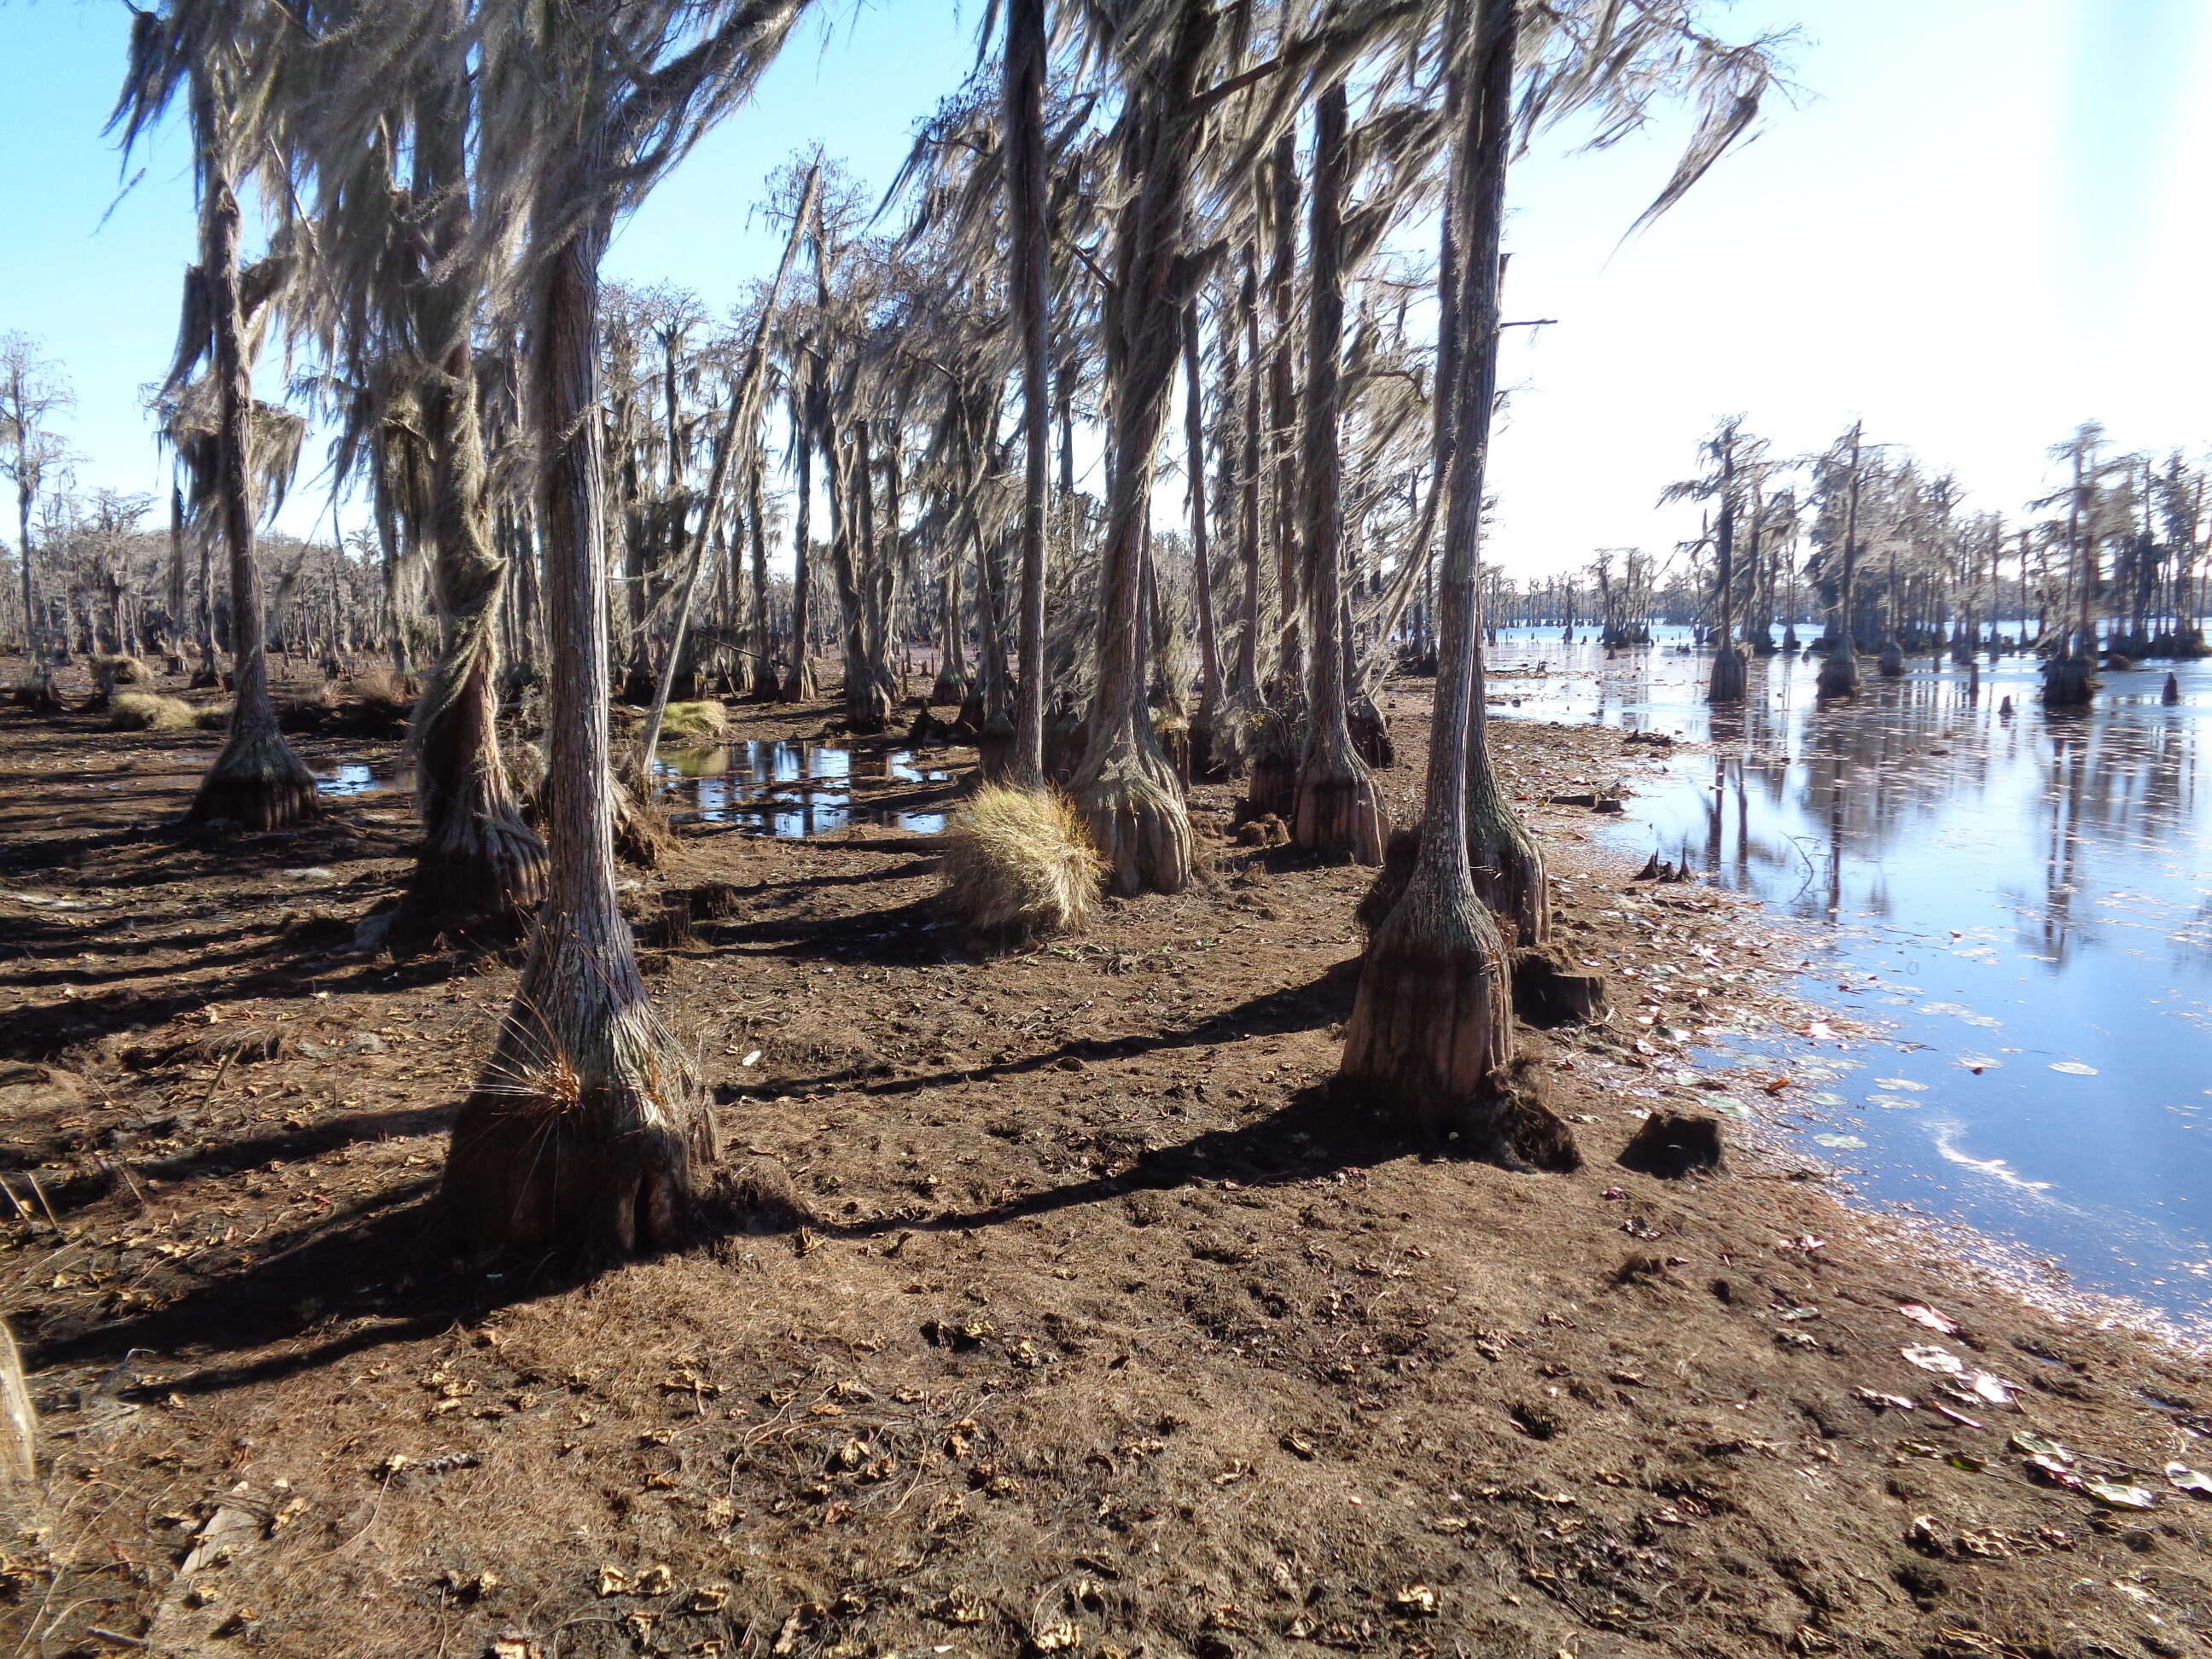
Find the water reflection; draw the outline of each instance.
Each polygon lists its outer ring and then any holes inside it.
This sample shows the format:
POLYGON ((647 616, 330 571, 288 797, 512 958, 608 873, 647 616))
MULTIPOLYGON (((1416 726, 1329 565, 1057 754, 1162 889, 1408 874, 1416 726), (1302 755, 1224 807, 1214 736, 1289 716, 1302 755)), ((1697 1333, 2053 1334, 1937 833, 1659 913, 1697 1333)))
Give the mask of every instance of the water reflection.
POLYGON ((949 774, 927 766, 909 750, 854 750, 829 744, 757 740, 723 746, 665 752, 656 758, 655 769, 662 795, 681 819, 740 824, 758 834, 797 840, 831 833, 856 822, 927 834, 940 833, 945 824, 945 811, 902 804, 901 798, 929 792, 927 786, 945 782, 949 774), (866 799, 866 785, 918 785, 919 790, 885 789, 882 803, 866 799))
POLYGON ((390 775, 380 775, 367 763, 342 763, 314 774, 318 796, 343 798, 383 792, 397 787, 394 777, 390 775))
POLYGON ((1865 1069, 1893 1074, 1837 1087, 1836 1127, 1864 1141, 1868 1189, 1956 1215, 2061 1260, 2082 1282, 2138 1296, 2185 1317, 2212 1312, 2212 805, 2202 787, 2212 665, 2179 665, 2180 703, 2160 704, 2166 665, 2112 673, 2091 710, 2045 714, 2033 662, 2012 658, 1976 672, 1918 661, 1902 681, 1869 675, 1855 703, 1817 707, 1812 660, 1753 659, 1743 707, 1718 714, 1701 702, 1706 659, 1674 652, 1680 631, 1613 660, 1546 632, 1500 641, 1500 665, 1552 663, 1545 679, 1515 683, 1495 713, 1671 731, 1715 744, 1714 750, 1644 766, 1628 820, 1609 832, 1812 925, 1820 945, 1806 989, 1892 1024, 1892 1051, 1875 1049, 1865 1069))

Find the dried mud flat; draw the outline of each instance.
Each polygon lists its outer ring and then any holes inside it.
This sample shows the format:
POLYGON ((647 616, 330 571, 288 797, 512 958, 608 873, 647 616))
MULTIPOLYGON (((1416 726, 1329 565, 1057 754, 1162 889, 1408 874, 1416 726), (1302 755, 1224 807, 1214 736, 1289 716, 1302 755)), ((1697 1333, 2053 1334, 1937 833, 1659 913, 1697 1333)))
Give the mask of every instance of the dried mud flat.
MULTIPOLYGON (((1723 1173, 1665 1182, 1614 1163, 1646 1110, 1698 1108, 1680 1034, 1804 1019, 1778 991, 1794 948, 1752 910, 1698 886, 1653 886, 1588 840, 1589 811, 1541 804, 1636 771, 1617 732, 1502 726, 1501 761, 1548 846, 1569 951, 1615 975, 1610 1024, 1525 1036, 1524 1050, 1584 1150, 1580 1172, 1541 1177, 1410 1156, 1334 1112, 1322 1090, 1356 981, 1358 872, 1233 845, 1228 789, 1196 792, 1213 868, 1194 892, 1111 907, 1092 933, 1013 957, 972 954, 937 907, 929 842, 874 830, 793 843, 696 827, 634 895, 648 919, 667 890, 708 888, 726 912, 647 948, 656 997, 714 1086, 723 1183, 713 1232, 692 1251, 567 1284, 520 1261, 483 1271, 438 1255, 428 1219, 447 1127, 513 983, 508 966, 355 951, 354 927, 401 879, 413 821, 403 793, 333 799, 327 823, 295 836, 181 838, 167 833, 214 739, 0 714, 0 1292, 41 1414, 40 1486, 15 1489, 0 1550, 0 1644, 15 1655, 964 1655, 1970 1656, 2179 1655, 2212 1651, 2205 1505, 2169 1483, 2169 1462, 2203 1467, 2212 1396, 2199 1365, 2130 1332, 2057 1320, 1841 1205, 1801 1159, 1733 1143, 1723 1173)), ((1401 694, 1386 796, 1403 822, 1419 789, 1422 699, 1401 694)), ((735 712, 743 738, 811 736, 829 707, 735 712)), ((957 787, 970 752, 950 750, 951 783, 860 786, 922 811, 957 787)), ((314 761, 388 759, 392 744, 307 740, 314 761)))

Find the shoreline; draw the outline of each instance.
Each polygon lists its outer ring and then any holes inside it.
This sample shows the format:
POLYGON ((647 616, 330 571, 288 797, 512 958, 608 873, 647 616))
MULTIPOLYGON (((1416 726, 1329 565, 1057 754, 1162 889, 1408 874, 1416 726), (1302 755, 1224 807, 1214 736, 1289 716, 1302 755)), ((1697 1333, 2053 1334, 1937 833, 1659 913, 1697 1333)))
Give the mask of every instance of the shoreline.
MULTIPOLYGON (((1500 763, 1561 878, 1560 942, 1612 974, 1613 1025, 1525 1034, 1524 1048, 1587 1159, 1574 1176, 1523 1176, 1378 1146, 1329 1111, 1323 1091, 1357 973, 1351 911, 1367 877, 1233 844, 1227 788, 1193 792, 1212 874, 1188 894, 1109 905, 1095 929, 1012 957, 969 952, 940 925, 927 842, 870 828, 809 842, 690 835, 635 896, 727 881, 737 912, 647 956, 656 1002, 699 1049, 728 1163, 777 1195, 697 1248, 570 1286, 423 1256, 423 1206, 449 1114, 513 983, 509 967, 363 959, 333 945, 403 876, 410 812, 394 791, 333 800, 329 824, 260 848, 133 836, 191 786, 163 773, 198 741, 0 715, 3 1058, 13 1064, 12 1171, 35 1171, 60 1223, 6 1221, 0 1279, 43 1413, 44 1534, 17 1538, 0 1626, 70 1612, 54 1653, 94 1625, 174 1649, 252 1638, 274 1652, 325 1651, 334 1616, 362 1655, 789 1651, 829 1656, 1053 1650, 1200 1656, 1334 1651, 1706 1656, 2201 1650, 2212 1620, 2205 1506, 2173 1490, 2139 1516, 2031 1476, 2017 1434, 2072 1448, 2077 1480, 2206 1456, 2212 1409, 2195 1362, 2131 1331, 2069 1325, 1921 1249, 1801 1155, 1725 1119, 1727 1172, 1667 1182, 1615 1164, 1644 1109, 1705 1109, 1764 1084, 1700 1062, 1662 1030, 1833 1017, 1786 993, 1785 933, 1753 899, 1631 882, 1589 810, 1537 802, 1597 787, 1630 753, 1615 729, 1495 722, 1500 763), (275 1055, 222 1066, 210 1038, 265 1035, 275 1055), (1985 1372, 2000 1402, 1964 1404, 1961 1378, 1985 1372), (1942 1334, 1899 1309, 1926 1306, 1961 1328, 1942 1334)), ((1398 823, 1419 793, 1424 698, 1395 689, 1399 765, 1377 779, 1398 823)), ((733 707, 740 738, 810 736, 835 712, 733 707)), ((390 744, 316 739, 321 759, 375 759, 390 744)))

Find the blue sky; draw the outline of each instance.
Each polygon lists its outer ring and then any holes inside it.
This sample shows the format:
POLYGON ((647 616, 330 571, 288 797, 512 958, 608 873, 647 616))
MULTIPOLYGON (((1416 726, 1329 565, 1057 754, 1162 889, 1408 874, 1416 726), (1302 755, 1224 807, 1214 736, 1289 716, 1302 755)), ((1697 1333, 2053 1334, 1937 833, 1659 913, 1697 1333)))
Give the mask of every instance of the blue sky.
MULTIPOLYGON (((2185 0, 1742 0, 1717 14, 1730 34, 1797 26, 1794 77, 1805 94, 1656 227, 1623 246, 1619 239, 1666 174, 1679 125, 1595 156, 1549 144, 1516 170, 1508 314, 1559 318, 1558 327, 1513 334, 1504 375, 1514 393, 1495 459, 1500 515, 1492 554, 1516 572, 1581 562, 1596 545, 1669 546, 1682 524, 1651 505, 1661 486, 1693 465, 1696 439, 1720 415, 1741 411, 1784 453, 1818 448, 1852 420, 1957 471, 1977 503, 2010 510, 2045 487, 2043 450, 2084 417, 2105 420, 2123 445, 2212 447, 2212 340, 2198 273, 2212 266, 2212 104, 2184 94, 2212 78, 2212 8, 2185 0)), ((164 133, 141 156, 145 175, 118 204, 118 157, 100 135, 118 76, 128 12, 117 0, 0 0, 0 141, 12 164, 0 178, 0 329, 27 329, 70 368, 81 404, 70 425, 84 483, 152 490, 162 477, 137 392, 165 366, 192 223, 183 146, 164 133)), ((621 232, 607 262, 611 276, 691 286, 718 307, 773 263, 776 249, 750 212, 765 175, 798 149, 817 141, 880 188, 906 153, 911 128, 973 65, 979 6, 878 0, 820 11, 769 72, 758 98, 711 135, 621 232)), ((286 523, 301 530, 324 513, 306 482, 286 523)))

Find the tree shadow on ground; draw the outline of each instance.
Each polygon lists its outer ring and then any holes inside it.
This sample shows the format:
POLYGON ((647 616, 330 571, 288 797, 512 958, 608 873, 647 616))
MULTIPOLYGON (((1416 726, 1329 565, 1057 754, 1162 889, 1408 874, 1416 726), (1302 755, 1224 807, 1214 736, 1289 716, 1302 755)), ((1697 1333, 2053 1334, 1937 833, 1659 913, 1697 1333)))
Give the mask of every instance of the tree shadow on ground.
MULTIPOLYGON (((1017 1059, 972 1066, 954 1067, 908 1078, 872 1077, 865 1068, 849 1067, 811 1076, 777 1079, 775 1093, 842 1089, 869 1096, 903 1095, 956 1085, 1026 1074, 1072 1062, 1114 1061, 1164 1051, 1213 1046, 1243 1038, 1284 1035, 1334 1025, 1349 1018, 1358 986, 1359 959, 1355 957, 1333 965, 1309 983, 1265 993, 1178 1030, 1107 1037, 1073 1038, 1057 1047, 1017 1059)), ((716 1095, 724 1104, 757 1091, 725 1088, 716 1095)))
POLYGON ((847 1238, 878 1237, 886 1233, 965 1231, 993 1227, 1143 1192, 1228 1183, 1249 1189, 1310 1181, 1347 1169, 1368 1167, 1419 1153, 1419 1145, 1403 1135, 1390 1132, 1337 1097, 1329 1082, 1300 1090, 1283 1108, 1231 1128, 1208 1131, 1172 1146, 1146 1152, 1123 1170, 1035 1191, 1000 1203, 917 1219, 887 1219, 848 1224, 814 1221, 815 1231, 847 1238))

